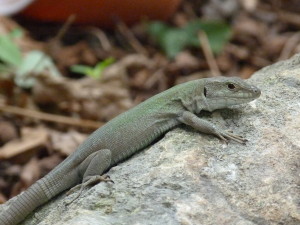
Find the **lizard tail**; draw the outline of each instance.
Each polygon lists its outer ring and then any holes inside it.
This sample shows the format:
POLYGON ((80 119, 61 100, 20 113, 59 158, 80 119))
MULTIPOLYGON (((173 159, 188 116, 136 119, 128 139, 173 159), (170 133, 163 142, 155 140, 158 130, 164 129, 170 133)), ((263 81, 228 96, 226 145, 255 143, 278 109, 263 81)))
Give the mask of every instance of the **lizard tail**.
POLYGON ((4 207, 4 211, 0 212, 0 224, 3 225, 15 225, 22 221, 24 218, 36 208, 46 202, 49 198, 45 193, 45 192, 42 187, 43 185, 39 182, 34 183, 29 189, 23 192, 19 195, 6 206, 4 207))

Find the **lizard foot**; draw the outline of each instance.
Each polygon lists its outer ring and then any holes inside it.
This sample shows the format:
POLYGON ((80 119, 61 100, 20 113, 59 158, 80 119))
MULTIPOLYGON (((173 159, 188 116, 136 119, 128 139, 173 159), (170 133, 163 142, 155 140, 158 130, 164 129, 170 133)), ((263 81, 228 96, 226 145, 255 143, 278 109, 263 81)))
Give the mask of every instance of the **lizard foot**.
POLYGON ((232 140, 242 144, 245 144, 248 140, 242 137, 243 136, 236 135, 231 131, 222 131, 216 134, 219 138, 223 140, 227 143, 228 143, 228 140, 232 140))
POLYGON ((80 190, 79 192, 71 201, 65 202, 65 205, 69 205, 70 204, 75 200, 81 195, 84 188, 91 185, 94 185, 100 182, 110 182, 114 183, 114 182, 109 176, 109 175, 104 174, 106 175, 99 175, 89 176, 85 178, 84 179, 82 183, 77 185, 70 189, 67 193, 67 195, 69 195, 73 193, 78 189, 80 188, 80 190))

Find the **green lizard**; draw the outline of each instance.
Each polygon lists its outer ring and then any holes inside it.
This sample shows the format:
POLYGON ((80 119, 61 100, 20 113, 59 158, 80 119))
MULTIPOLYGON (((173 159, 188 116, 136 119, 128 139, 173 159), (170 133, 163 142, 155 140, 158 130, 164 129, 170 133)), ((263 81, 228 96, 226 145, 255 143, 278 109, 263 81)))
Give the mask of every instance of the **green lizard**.
POLYGON ((0 214, 0 225, 15 225, 21 221, 36 208, 45 203, 55 196, 65 190, 80 184, 84 187, 97 181, 110 180, 102 174, 113 166, 149 145, 160 136, 172 128, 180 124, 186 124, 202 132, 215 135, 225 141, 230 139, 243 144, 246 140, 241 137, 220 129, 211 123, 196 116, 201 110, 210 111, 249 102, 259 97, 261 93, 259 89, 238 78, 230 78, 220 77, 218 78, 208 78, 191 81, 176 86, 156 95, 110 121, 90 135, 84 143, 80 145, 76 151, 67 158, 47 175, 38 181, 10 202, 0 214))

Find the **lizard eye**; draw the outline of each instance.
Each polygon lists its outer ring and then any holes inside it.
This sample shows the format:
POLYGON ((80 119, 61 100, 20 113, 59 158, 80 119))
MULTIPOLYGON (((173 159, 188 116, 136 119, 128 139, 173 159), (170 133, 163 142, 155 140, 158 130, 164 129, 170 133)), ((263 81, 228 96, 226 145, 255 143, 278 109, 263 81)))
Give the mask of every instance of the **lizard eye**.
POLYGON ((204 95, 206 98, 207 94, 207 90, 204 86, 204 95))
POLYGON ((236 88, 236 86, 232 83, 228 83, 230 84, 227 84, 228 89, 232 90, 236 88))

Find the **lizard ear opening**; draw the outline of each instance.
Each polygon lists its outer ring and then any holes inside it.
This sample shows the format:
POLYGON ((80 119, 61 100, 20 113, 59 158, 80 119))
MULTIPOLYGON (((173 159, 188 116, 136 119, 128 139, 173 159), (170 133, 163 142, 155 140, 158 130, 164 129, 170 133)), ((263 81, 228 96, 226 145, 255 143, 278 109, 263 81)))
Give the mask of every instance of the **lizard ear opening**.
POLYGON ((206 98, 207 94, 207 90, 204 86, 204 95, 206 98))
POLYGON ((232 83, 228 83, 227 85, 228 89, 231 89, 232 90, 236 88, 236 86, 232 83))

